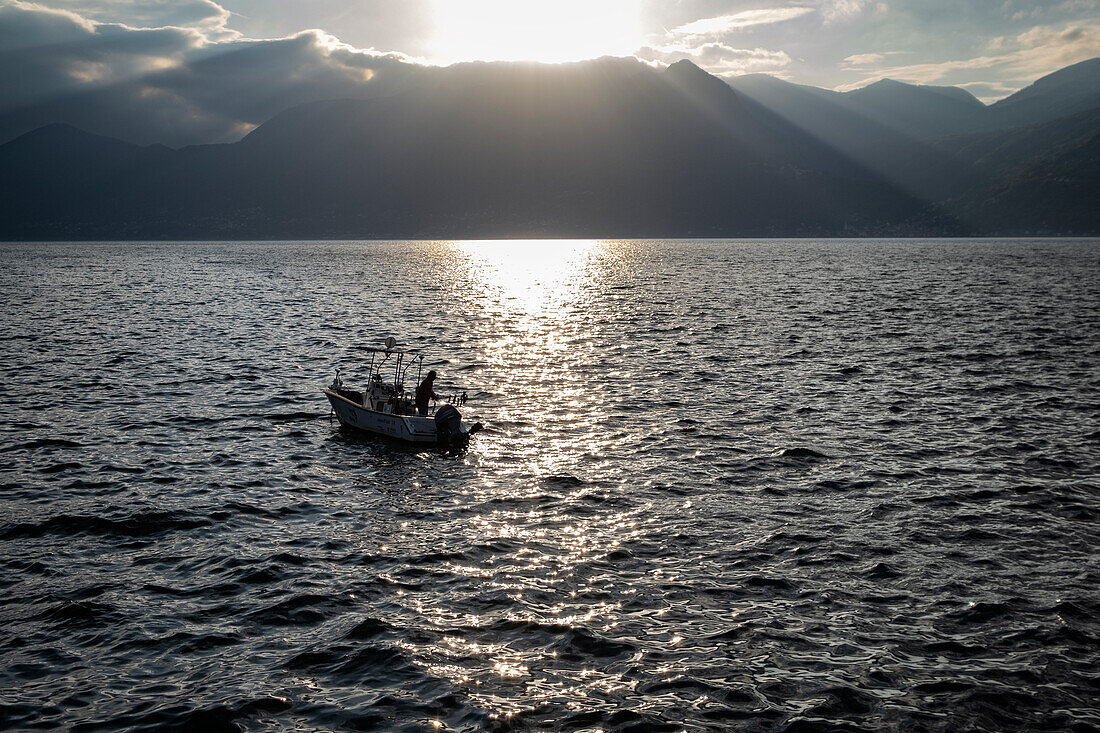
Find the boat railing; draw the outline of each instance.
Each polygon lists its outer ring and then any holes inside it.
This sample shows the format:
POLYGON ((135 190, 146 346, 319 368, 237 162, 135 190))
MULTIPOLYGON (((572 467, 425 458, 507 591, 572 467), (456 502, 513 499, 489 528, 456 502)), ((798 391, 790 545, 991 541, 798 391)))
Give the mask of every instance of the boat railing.
MULTIPOLYGON (((391 337, 386 340, 386 348, 360 347, 371 355, 368 371, 368 384, 363 397, 363 406, 394 414, 403 414, 414 415, 418 413, 414 402, 405 388, 406 381, 413 364, 417 366, 416 385, 422 382, 424 355, 417 352, 396 349, 397 341, 391 337), (383 375, 384 366, 388 375, 392 367, 392 378, 383 375), (390 362, 392 356, 394 361, 390 362)), ((463 405, 467 402, 467 392, 450 394, 442 400, 432 400, 428 414, 433 415, 442 404, 463 405)))

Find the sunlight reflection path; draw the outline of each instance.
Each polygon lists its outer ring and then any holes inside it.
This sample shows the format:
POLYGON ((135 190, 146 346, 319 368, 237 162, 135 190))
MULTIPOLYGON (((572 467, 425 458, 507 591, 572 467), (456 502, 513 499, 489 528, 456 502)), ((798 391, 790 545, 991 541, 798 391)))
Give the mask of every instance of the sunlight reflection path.
POLYGON ((509 405, 510 410, 493 421, 497 429, 479 443, 479 453, 488 460, 505 465, 513 475, 520 471, 535 479, 562 474, 575 477, 578 461, 597 447, 592 440, 605 434, 606 410, 591 380, 591 352, 586 321, 592 306, 591 286, 610 243, 595 240, 459 241, 450 246, 463 255, 475 306, 487 321, 483 331, 491 336, 478 345, 478 359, 487 367, 484 376, 495 401, 509 405))
MULTIPOLYGON (((634 597, 631 584, 604 574, 607 558, 649 531, 651 507, 646 501, 624 504, 610 498, 620 493, 620 476, 610 459, 638 437, 611 425, 606 381, 621 378, 608 362, 617 352, 599 341, 597 322, 611 316, 601 310, 608 262, 617 267, 616 243, 593 240, 534 240, 443 242, 438 257, 465 306, 460 318, 475 338, 466 340, 462 379, 476 381, 482 391, 477 402, 500 408, 486 418, 491 428, 477 438, 476 455, 479 480, 462 493, 468 510, 455 519, 455 527, 476 551, 449 563, 446 570, 490 602, 486 611, 473 617, 440 606, 418 608, 420 617, 433 628, 464 627, 464 638, 450 636, 434 650, 432 672, 461 682, 488 674, 524 688, 529 701, 561 695, 564 689, 615 690, 631 684, 617 667, 597 673, 586 660, 572 659, 572 644, 602 644, 583 628, 614 635, 624 598, 634 597), (546 646, 531 647, 530 640, 546 636, 546 646)), ((508 715, 524 709, 497 699, 484 699, 487 707, 508 715)))

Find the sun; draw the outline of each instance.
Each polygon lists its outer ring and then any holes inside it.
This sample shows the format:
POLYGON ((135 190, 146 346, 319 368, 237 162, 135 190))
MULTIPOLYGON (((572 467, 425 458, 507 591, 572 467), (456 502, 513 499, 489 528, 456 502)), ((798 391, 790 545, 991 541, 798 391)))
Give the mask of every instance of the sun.
POLYGON ((574 61, 603 56, 627 56, 643 45, 640 0, 434 0, 436 30, 433 59, 441 64, 475 60, 492 61, 535 61, 549 63, 574 61))

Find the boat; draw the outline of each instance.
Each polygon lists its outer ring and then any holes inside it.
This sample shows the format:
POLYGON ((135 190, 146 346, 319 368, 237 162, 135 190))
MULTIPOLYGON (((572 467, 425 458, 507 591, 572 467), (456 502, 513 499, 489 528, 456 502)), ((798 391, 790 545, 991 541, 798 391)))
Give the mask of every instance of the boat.
POLYGON ((415 384, 419 385, 422 378, 424 355, 397 349, 395 339, 391 337, 385 341, 385 348, 366 348, 371 356, 366 389, 358 390, 345 385, 339 368, 331 385, 323 390, 339 423, 346 427, 389 438, 418 444, 435 444, 444 449, 456 450, 464 448, 470 437, 482 429, 481 422, 467 428, 463 426, 457 405, 466 403, 466 395, 454 396, 440 407, 433 403, 427 416, 418 415, 413 397, 405 388, 406 380, 415 365, 416 369, 415 384))

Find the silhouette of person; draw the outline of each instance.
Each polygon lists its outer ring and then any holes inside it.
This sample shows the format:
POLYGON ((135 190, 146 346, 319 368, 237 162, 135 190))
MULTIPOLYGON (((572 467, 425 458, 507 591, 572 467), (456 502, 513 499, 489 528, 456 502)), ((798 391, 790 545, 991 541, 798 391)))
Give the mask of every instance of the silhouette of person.
POLYGON ((438 373, 432 369, 418 387, 415 396, 415 402, 419 415, 424 416, 428 415, 429 402, 433 399, 440 400, 440 396, 434 392, 434 382, 438 373))

